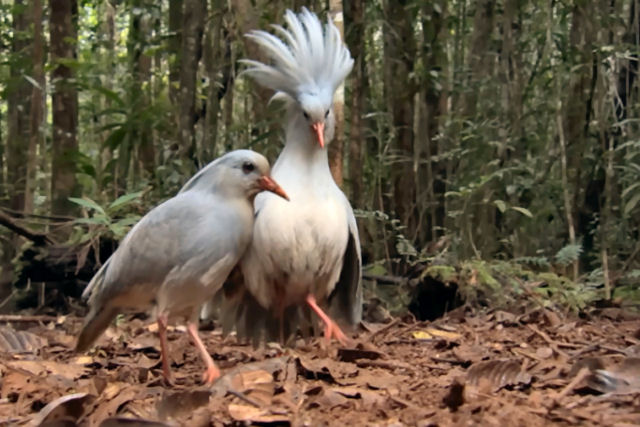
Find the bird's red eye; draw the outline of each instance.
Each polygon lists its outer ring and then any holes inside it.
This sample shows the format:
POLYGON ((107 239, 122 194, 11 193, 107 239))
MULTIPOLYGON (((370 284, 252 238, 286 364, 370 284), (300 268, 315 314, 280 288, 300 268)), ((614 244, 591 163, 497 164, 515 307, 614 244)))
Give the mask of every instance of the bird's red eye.
POLYGON ((306 111, 303 111, 303 114, 306 119, 309 119, 309 115, 308 114, 306 111))

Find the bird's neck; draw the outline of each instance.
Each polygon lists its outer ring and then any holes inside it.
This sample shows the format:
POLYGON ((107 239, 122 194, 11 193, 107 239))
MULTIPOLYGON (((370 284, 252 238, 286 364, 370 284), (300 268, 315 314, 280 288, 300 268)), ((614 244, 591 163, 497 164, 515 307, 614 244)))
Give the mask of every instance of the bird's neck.
POLYGON ((321 148, 313 135, 309 126, 303 121, 290 119, 285 134, 285 146, 278 160, 278 163, 295 163, 300 170, 310 174, 331 176, 328 161, 328 153, 327 146, 321 148))

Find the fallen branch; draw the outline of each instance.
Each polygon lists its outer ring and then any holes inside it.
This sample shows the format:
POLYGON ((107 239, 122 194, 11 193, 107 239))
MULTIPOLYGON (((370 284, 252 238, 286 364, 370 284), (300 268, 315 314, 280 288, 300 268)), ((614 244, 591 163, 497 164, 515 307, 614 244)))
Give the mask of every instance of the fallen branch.
POLYGON ((13 218, 0 210, 0 225, 3 225, 7 228, 15 233, 24 237, 30 240, 35 244, 39 246, 50 245, 54 245, 55 243, 48 235, 41 233, 33 231, 23 226, 17 224, 13 218))
POLYGON ((24 322, 44 322, 57 321, 57 317, 53 316, 43 315, 10 315, 0 315, 0 323, 5 322, 13 323, 24 322))

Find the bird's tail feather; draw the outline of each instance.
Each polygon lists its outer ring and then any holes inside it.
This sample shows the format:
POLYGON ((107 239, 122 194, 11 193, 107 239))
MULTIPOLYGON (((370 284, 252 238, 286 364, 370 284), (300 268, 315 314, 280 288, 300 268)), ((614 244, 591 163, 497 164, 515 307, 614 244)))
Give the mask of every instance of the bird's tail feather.
POLYGON ((82 299, 85 300, 89 299, 93 293, 102 286, 105 277, 106 271, 112 258, 109 258, 102 266, 94 276, 84 290, 82 294, 82 299))
POLYGON ((75 350, 78 352, 86 351, 107 328, 114 318, 119 314, 119 310, 114 307, 110 307, 97 310, 92 309, 86 318, 81 332, 78 337, 75 350))

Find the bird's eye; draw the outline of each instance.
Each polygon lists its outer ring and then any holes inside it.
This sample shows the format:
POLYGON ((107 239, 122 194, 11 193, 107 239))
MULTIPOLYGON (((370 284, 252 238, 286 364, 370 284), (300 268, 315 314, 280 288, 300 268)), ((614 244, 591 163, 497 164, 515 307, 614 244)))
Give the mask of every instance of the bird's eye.
POLYGON ((309 119, 309 115, 308 114, 306 111, 303 111, 303 114, 306 119, 309 119))
POLYGON ((255 170, 255 166, 253 163, 249 162, 246 162, 242 165, 242 169, 245 174, 248 174, 254 171, 255 170))
POLYGON ((328 117, 330 110, 327 110, 325 113, 325 119, 328 117))

